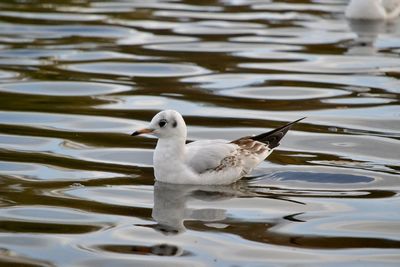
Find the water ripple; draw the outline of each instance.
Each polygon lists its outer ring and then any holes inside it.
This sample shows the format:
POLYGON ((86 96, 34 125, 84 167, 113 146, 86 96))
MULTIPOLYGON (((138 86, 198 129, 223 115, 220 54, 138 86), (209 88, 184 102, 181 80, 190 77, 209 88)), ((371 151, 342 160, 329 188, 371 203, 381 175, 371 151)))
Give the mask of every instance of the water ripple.
POLYGON ((13 93, 24 94, 62 96, 83 96, 103 94, 110 94, 114 93, 128 91, 132 89, 128 86, 108 84, 102 83, 96 83, 74 82, 67 81, 63 82, 50 81, 46 82, 34 82, 18 83, 4 84, 0 85, 0 91, 5 92, 9 92, 13 93))
POLYGON ((3 266, 281 266, 398 266, 400 245, 399 228, 399 162, 400 140, 399 23, 378 21, 347 21, 343 15, 348 0, 284 1, 236 0, 202 1, 125 0, 31 1, 0 1, 0 256, 3 266), (227 186, 172 185, 154 182, 152 156, 157 140, 152 136, 131 137, 133 131, 146 126, 155 113, 163 109, 176 109, 184 115, 190 141, 213 138, 230 140, 271 130, 303 116, 308 117, 293 127, 276 150, 249 175, 237 183, 227 186))
POLYGON ((159 63, 133 63, 106 62, 102 63, 92 63, 72 64, 64 66, 65 69, 80 72, 85 72, 99 74, 106 74, 126 76, 141 77, 171 77, 190 76, 203 74, 210 73, 207 69, 193 65, 185 64, 159 63))

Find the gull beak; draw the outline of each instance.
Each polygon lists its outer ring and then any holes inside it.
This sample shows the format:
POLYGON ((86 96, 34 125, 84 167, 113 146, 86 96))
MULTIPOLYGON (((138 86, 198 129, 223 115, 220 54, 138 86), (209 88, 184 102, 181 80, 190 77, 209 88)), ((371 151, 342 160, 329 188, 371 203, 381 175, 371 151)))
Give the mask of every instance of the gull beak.
POLYGON ((141 129, 136 131, 131 134, 131 136, 136 136, 141 134, 145 134, 154 132, 154 129, 144 128, 145 129, 141 129))

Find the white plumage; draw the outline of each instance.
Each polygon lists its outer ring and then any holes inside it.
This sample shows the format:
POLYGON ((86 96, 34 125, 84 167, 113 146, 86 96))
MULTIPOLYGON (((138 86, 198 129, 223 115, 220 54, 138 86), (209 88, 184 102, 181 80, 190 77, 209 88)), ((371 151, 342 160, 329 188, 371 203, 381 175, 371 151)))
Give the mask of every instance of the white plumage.
POLYGON ((345 16, 350 19, 355 19, 378 20, 392 20, 397 18, 400 14, 400 0, 351 0, 348 5, 345 12, 345 16))
POLYGON ((185 122, 182 117, 177 111, 171 110, 165 110, 155 115, 150 123, 148 128, 136 131, 132 135, 147 133, 155 134, 159 139, 154 154, 153 159, 155 176, 158 181, 169 183, 184 184, 200 184, 205 185, 228 184, 233 183, 248 173, 268 156, 287 132, 293 124, 299 120, 267 133, 251 137, 245 137, 229 142, 222 140, 213 140, 195 141, 186 145, 187 128, 185 122))

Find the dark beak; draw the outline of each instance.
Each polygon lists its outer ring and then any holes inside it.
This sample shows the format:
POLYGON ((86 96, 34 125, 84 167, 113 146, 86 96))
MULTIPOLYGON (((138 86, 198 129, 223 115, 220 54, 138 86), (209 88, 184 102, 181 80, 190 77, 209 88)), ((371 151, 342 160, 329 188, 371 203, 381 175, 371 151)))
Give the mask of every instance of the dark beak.
POLYGON ((154 129, 144 128, 145 129, 138 130, 132 133, 131 136, 136 136, 142 134, 151 133, 155 130, 154 129))

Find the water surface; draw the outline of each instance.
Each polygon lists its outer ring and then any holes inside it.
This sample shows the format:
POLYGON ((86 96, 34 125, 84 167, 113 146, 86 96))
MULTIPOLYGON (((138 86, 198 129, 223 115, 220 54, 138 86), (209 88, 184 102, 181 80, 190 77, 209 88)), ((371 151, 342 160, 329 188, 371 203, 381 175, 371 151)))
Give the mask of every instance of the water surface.
POLYGON ((9 0, 0 2, 0 258, 2 265, 29 266, 398 266, 400 259, 399 175, 400 171, 400 21, 390 23, 345 21, 343 13, 347 0, 317 1, 256 1, 252 0, 168 1, 81 1, 9 0), (157 139, 147 136, 132 138, 129 134, 147 123, 161 109, 176 109, 186 117, 190 140, 214 138, 228 140, 269 130, 301 117, 308 116, 290 131, 279 148, 248 177, 231 186, 196 186, 155 183, 152 168, 152 153, 157 139))

